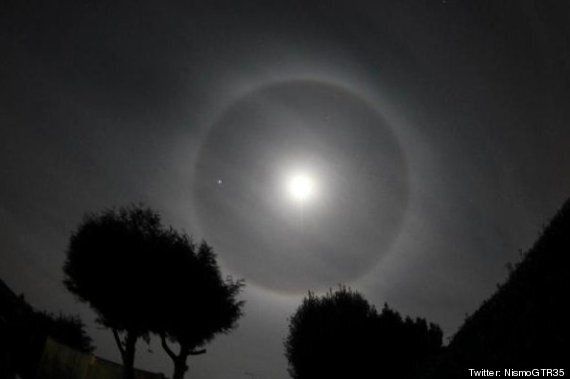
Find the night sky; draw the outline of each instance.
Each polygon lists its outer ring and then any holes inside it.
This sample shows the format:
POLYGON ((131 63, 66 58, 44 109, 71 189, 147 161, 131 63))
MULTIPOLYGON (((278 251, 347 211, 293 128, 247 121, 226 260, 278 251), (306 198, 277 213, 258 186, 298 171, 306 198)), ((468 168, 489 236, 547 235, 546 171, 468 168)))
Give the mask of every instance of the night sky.
MULTIPOLYGON (((62 266, 69 237, 85 212, 142 201, 160 212, 167 223, 213 245, 225 273, 247 280, 245 315, 236 331, 211 342, 206 355, 189 358, 190 378, 288 378, 283 348, 288 319, 308 290, 322 291, 341 283, 352 286, 379 308, 385 302, 404 314, 424 317, 440 324, 449 337, 507 275, 506 264, 519 259, 519 249, 528 249, 544 225, 570 193, 570 5, 555 1, 251 1, 156 2, 74 1, 42 2, 10 0, 0 3, 0 278, 38 309, 82 315, 102 357, 120 359, 110 332, 97 326, 90 308, 77 302, 62 286, 62 266), (311 196, 299 202, 288 193, 291 177, 300 173, 311 179, 311 196)), ((171 372, 171 362, 158 345, 140 342, 136 365, 152 371, 171 372)))

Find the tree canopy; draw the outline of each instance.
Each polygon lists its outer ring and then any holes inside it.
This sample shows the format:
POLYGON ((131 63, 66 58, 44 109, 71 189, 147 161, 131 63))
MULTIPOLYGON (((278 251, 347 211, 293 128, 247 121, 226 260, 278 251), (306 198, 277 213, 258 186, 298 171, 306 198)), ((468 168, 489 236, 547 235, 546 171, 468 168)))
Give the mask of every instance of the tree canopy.
POLYGON ((64 268, 65 278, 64 282, 68 289, 82 301, 89 303, 99 316, 98 321, 105 326, 120 330, 134 330, 143 334, 148 328, 148 320, 144 317, 148 308, 149 294, 154 292, 154 284, 151 277, 153 255, 158 254, 160 236, 163 228, 158 214, 151 209, 140 206, 132 206, 118 209, 108 209, 99 214, 93 213, 87 214, 75 233, 71 237, 64 268))

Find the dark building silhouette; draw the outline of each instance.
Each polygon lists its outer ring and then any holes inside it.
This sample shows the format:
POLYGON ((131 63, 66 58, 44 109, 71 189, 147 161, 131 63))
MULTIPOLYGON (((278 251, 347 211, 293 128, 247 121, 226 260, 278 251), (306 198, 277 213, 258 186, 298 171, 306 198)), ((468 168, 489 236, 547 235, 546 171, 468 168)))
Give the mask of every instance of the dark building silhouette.
POLYGON ((0 378, 13 378, 17 370, 16 354, 13 343, 13 320, 20 318, 29 311, 23 299, 19 298, 0 278, 0 378))

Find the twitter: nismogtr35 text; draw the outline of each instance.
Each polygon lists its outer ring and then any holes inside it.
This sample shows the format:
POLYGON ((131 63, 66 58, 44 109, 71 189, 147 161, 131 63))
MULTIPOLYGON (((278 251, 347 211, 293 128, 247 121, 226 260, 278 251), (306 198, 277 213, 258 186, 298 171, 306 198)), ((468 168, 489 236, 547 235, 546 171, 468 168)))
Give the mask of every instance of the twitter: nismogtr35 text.
POLYGON ((501 370, 479 369, 468 369, 470 377, 502 377, 500 376, 509 377, 564 377, 565 375, 564 369, 539 369, 521 370, 507 369, 501 370))

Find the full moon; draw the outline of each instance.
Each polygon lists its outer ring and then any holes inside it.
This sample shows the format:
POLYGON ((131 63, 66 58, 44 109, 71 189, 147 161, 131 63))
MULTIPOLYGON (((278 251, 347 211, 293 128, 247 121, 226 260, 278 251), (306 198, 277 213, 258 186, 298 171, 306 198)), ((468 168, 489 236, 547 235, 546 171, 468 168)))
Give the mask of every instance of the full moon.
POLYGON ((315 188, 315 183, 313 179, 310 175, 303 173, 297 173, 290 176, 287 185, 287 189, 290 196, 296 201, 300 202, 304 202, 308 200, 314 196, 315 188))

